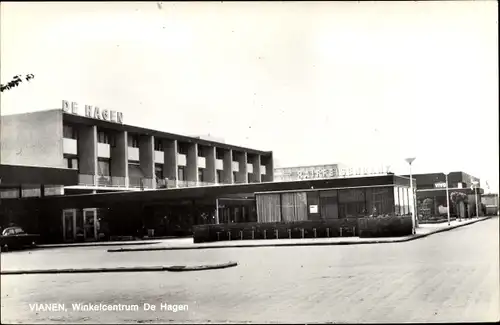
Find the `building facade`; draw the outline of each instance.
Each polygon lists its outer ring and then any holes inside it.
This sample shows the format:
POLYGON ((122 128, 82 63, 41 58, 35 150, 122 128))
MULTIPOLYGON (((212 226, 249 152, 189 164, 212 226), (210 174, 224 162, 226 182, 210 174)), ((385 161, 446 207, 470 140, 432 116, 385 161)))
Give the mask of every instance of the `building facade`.
POLYGON ((310 179, 321 179, 345 177, 367 176, 372 175, 381 175, 390 173, 390 169, 389 166, 356 167, 340 163, 335 164, 321 165, 286 167, 274 168, 274 179, 277 181, 296 181, 310 179))
MULTIPOLYGON (((111 191, 151 190, 165 188, 176 188, 222 184, 237 184, 267 182, 273 181, 273 152, 240 147, 199 137, 190 137, 137 127, 123 124, 123 113, 86 106, 82 115, 76 103, 63 101, 62 109, 58 109, 31 113, 1 116, 1 153, 0 160, 2 164, 74 169, 78 171, 78 181, 70 186, 58 187, 53 184, 46 184, 44 191, 46 195, 98 193, 111 191)), ((19 190, 3 188, 1 193, 2 197, 18 197, 19 190)), ((43 196, 39 187, 25 194, 31 196, 43 196)))
POLYGON ((292 220, 313 220, 355 218, 390 214, 407 215, 412 211, 412 203, 408 178, 392 175, 283 182, 254 183, 183 188, 159 189, 152 191, 132 191, 77 195, 49 196, 42 198, 23 198, 12 200, 3 200, 0 206, 0 216, 5 220, 16 223, 30 232, 39 233, 45 242, 63 242, 104 240, 118 237, 165 236, 191 235, 193 225, 252 222, 284 222, 292 220))
MULTIPOLYGON (((461 172, 450 172, 448 176, 448 184, 446 184, 446 175, 441 173, 415 174, 411 176, 416 179, 418 185, 416 191, 418 212, 417 213, 420 219, 439 218, 439 216, 446 216, 448 207, 447 203, 446 190, 447 186, 450 197, 450 212, 452 216, 464 218, 470 217, 476 215, 476 210, 475 205, 476 199, 480 204, 484 191, 481 187, 474 188, 474 182, 480 183, 480 179, 460 171, 461 172), (455 202, 452 199, 458 197, 455 202), (453 193, 460 193, 461 195, 457 195, 453 193)), ((479 215, 483 214, 480 208, 479 215)))

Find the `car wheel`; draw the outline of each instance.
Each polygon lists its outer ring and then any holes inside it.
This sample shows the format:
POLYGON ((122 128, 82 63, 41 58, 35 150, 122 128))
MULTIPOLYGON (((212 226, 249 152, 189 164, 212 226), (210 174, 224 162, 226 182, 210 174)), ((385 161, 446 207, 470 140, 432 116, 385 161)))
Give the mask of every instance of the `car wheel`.
POLYGON ((31 247, 36 247, 36 245, 37 245, 35 241, 34 240, 31 244, 31 247))

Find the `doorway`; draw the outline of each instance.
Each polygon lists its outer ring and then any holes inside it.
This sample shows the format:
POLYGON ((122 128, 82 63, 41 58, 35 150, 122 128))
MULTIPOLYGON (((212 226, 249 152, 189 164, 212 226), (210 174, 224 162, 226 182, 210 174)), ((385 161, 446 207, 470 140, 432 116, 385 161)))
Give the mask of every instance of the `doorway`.
POLYGON ((67 210, 63 210, 62 216, 63 232, 63 237, 64 241, 74 241, 76 238, 76 209, 65 209, 67 210))
POLYGON ((83 209, 83 214, 84 236, 84 240, 88 241, 97 240, 98 238, 98 231, 99 226, 97 218, 97 209, 95 208, 89 208, 87 209, 83 209))

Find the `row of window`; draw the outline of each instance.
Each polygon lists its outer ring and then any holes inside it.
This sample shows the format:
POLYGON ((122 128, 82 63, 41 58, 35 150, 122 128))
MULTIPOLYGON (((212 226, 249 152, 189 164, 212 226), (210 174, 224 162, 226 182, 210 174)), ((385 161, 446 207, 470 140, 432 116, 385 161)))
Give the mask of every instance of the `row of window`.
MULTIPOLYGON (((292 221, 327 219, 347 218, 371 216, 375 216, 396 213, 394 201, 395 195, 392 187, 382 187, 378 188, 350 189, 315 191, 282 193, 280 194, 264 194, 256 196, 259 222, 269 222, 292 221)), ((405 204, 404 211, 409 211, 405 204)), ((399 192, 398 194, 398 205, 399 203, 399 192)))
MULTIPOLYGON (((116 146, 116 140, 115 136, 107 132, 103 131, 97 131, 97 139, 98 143, 108 144, 112 146, 112 147, 116 146)), ((78 136, 77 129, 69 125, 63 125, 63 134, 64 138, 73 139, 77 140, 78 136)), ((139 136, 135 134, 128 134, 128 147, 139 148, 139 136)), ((154 139, 154 151, 164 151, 163 141, 160 139, 154 139)), ((180 143, 178 146, 178 153, 181 154, 187 155, 188 150, 187 145, 180 143)), ((224 159, 224 152, 220 150, 216 150, 216 159, 224 159)), ((203 157, 203 151, 201 148, 198 152, 198 156, 203 157)), ((233 161, 237 161, 235 156, 233 156, 233 161)), ((251 164, 250 158, 246 161, 251 164)))

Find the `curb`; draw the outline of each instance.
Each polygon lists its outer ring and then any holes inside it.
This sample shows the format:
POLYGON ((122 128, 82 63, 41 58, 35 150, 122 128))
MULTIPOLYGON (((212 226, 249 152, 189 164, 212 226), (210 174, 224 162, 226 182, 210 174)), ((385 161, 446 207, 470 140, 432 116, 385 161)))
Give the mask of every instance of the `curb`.
POLYGON ((470 222, 432 231, 426 234, 419 234, 407 236, 395 240, 377 239, 361 242, 349 241, 351 242, 326 242, 292 243, 260 244, 256 245, 244 244, 223 246, 219 245, 205 246, 189 246, 165 247, 135 248, 128 248, 110 249, 106 252, 113 253, 128 252, 151 251, 161 251, 184 250, 218 249, 227 248, 249 248, 272 247, 310 246, 325 246, 348 245, 379 244, 407 242, 422 238, 441 232, 447 231, 486 220, 492 217, 485 217, 482 219, 478 219, 470 222))
POLYGON ((2 275, 13 275, 36 274, 52 274, 75 273, 108 273, 131 272, 156 272, 160 271, 179 272, 196 271, 220 269, 238 266, 238 262, 227 262, 227 263, 208 265, 186 266, 162 266, 140 267, 125 267, 103 268, 92 268, 70 269, 58 269, 24 270, 2 271, 0 273, 2 275))
POLYGON ((116 242, 108 243, 104 242, 92 244, 70 244, 66 245, 62 244, 57 244, 37 245, 36 248, 46 249, 44 248, 61 248, 82 247, 90 247, 111 246, 130 246, 151 245, 160 243, 162 242, 156 241, 152 241, 150 242, 146 242, 132 243, 134 242, 120 243, 116 242))

